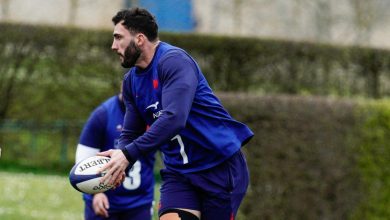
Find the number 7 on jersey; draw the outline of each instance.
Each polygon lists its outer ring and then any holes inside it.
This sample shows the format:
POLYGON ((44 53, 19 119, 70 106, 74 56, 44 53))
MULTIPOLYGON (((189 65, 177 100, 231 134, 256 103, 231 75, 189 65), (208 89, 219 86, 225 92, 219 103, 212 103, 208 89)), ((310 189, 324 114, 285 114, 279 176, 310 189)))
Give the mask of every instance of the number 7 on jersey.
POLYGON ((180 153, 183 159, 183 164, 187 164, 188 162, 188 158, 186 152, 185 154, 184 144, 180 135, 178 135, 174 136, 171 140, 172 141, 176 139, 178 142, 180 146, 180 153))

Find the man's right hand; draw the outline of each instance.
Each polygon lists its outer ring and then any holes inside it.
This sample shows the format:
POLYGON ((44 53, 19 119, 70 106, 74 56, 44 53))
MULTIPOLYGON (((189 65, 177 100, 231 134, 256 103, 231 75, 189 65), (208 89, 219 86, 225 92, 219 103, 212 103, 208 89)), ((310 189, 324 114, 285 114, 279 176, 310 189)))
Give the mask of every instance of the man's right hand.
POLYGON ((98 193, 93 196, 93 204, 92 202, 93 209, 96 215, 99 215, 104 217, 107 218, 109 217, 108 212, 109 206, 109 202, 107 196, 103 193, 98 193))
POLYGON ((117 187, 124 181, 125 173, 126 168, 128 167, 130 163, 129 162, 124 155, 121 150, 117 150, 111 149, 110 150, 102 152, 100 152, 96 155, 101 156, 106 156, 111 158, 109 162, 104 165, 103 166, 103 167, 99 169, 98 173, 106 172, 104 176, 101 178, 100 182, 106 184, 113 185, 117 187))

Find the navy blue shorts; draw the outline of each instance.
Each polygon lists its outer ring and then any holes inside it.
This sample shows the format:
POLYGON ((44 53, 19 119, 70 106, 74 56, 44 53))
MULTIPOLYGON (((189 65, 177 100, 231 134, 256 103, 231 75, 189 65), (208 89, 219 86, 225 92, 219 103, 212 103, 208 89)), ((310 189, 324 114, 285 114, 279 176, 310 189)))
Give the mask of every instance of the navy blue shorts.
POLYGON ((151 220, 152 218, 152 205, 147 205, 124 211, 118 212, 113 212, 109 211, 109 218, 105 218, 101 216, 97 216, 94 211, 91 203, 89 202, 85 202, 84 219, 87 220, 129 220, 127 219, 136 220, 151 220))
POLYGON ((168 209, 181 208, 201 211, 201 220, 230 220, 234 218, 247 190, 249 182, 249 174, 247 164, 244 156, 240 150, 229 159, 215 167, 205 170, 193 173, 182 174, 166 169, 160 171, 163 182, 160 191, 159 215, 168 209))

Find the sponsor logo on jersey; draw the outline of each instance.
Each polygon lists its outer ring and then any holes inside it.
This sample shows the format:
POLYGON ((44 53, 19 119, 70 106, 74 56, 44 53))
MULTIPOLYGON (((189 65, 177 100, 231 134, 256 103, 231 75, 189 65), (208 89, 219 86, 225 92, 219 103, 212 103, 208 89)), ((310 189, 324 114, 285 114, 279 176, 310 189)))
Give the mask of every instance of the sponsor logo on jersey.
POLYGON ((161 110, 155 113, 153 113, 153 119, 159 118, 163 113, 163 111, 161 110))
MULTIPOLYGON (((148 106, 147 106, 145 110, 152 109, 154 110, 152 111, 156 111, 158 109, 159 101, 156 101, 155 103, 148 106)), ((154 112, 152 113, 153 119, 159 118, 163 113, 163 110, 158 110, 160 111, 154 112)))
POLYGON ((157 110, 159 102, 157 100, 157 102, 146 107, 146 109, 154 108, 154 110, 157 110))

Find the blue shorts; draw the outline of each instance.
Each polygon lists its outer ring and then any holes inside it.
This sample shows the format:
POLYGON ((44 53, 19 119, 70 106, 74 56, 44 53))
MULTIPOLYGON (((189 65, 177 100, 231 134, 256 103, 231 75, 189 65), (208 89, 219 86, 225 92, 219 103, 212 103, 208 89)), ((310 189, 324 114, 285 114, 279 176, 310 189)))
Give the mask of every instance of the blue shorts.
POLYGON ((163 182, 160 191, 159 215, 169 209, 180 208, 196 210, 201 211, 201 220, 230 220, 234 218, 247 190, 249 182, 249 174, 247 164, 244 156, 240 150, 232 156, 232 157, 215 167, 201 171, 192 173, 182 174, 166 169, 160 171, 163 182))
POLYGON ((93 209, 91 202, 85 202, 84 219, 87 220, 129 220, 127 219, 136 220, 151 220, 152 218, 152 204, 148 205, 141 206, 136 208, 124 211, 119 212, 115 212, 109 211, 109 218, 105 218, 101 216, 96 215, 93 209))

